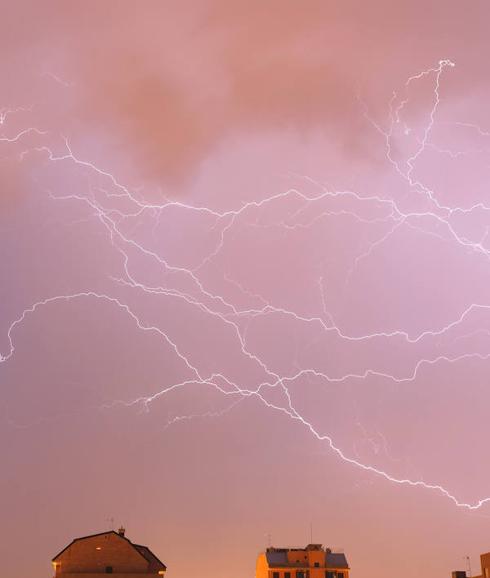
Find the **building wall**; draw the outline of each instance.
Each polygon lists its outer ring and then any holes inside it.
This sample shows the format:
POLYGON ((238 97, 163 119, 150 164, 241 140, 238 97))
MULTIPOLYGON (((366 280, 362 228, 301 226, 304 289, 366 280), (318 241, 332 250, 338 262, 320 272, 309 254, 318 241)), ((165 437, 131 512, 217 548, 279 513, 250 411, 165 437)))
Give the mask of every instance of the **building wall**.
MULTIPOLYGON (((285 574, 289 573, 291 578, 296 578, 296 572, 304 572, 304 575, 310 578, 325 578, 327 572, 336 572, 336 570, 330 568, 310 567, 276 567, 270 568, 266 565, 262 566, 257 565, 256 572, 256 578, 274 578, 274 573, 278 572, 279 578, 285 578, 285 574)), ((338 571, 343 573, 346 578, 348 577, 348 570, 344 569, 339 569, 338 571)))
POLYGON ((128 573, 148 575, 148 561, 134 549, 128 541, 114 533, 86 538, 76 541, 65 550, 56 560, 56 576, 61 576, 68 573, 72 575, 83 574, 83 578, 87 578, 87 573, 105 573, 106 567, 111 566, 113 570, 113 577, 118 573, 124 573, 125 578, 129 578, 128 573))
POLYGON ((481 553, 480 560, 481 560, 482 578, 490 578, 490 552, 482 554, 481 553))
POLYGON ((308 563, 311 568, 314 568, 316 563, 321 567, 325 568, 325 551, 321 550, 307 550, 308 558, 308 563))
POLYGON ((299 564, 303 564, 304 566, 308 566, 308 552, 303 550, 291 550, 287 552, 287 558, 289 563, 296 564, 298 560, 299 564))
MULTIPOLYGON (((299 560, 300 565, 308 569, 309 578, 325 578, 325 572, 327 569, 325 565, 325 550, 319 549, 317 550, 309 549, 307 550, 293 550, 287 553, 288 560, 291 564, 295 564, 299 560), (318 563, 318 567, 314 566, 318 563)), ((291 574, 291 578, 296 576, 295 572, 291 574)), ((343 578, 348 578, 345 574, 343 578)), ((291 569, 295 571, 295 568, 291 569)), ((280 575, 280 578, 284 577, 280 575)))
MULTIPOLYGON (((332 572, 335 576, 339 577, 341 576, 344 578, 349 578, 349 574, 350 572, 349 568, 345 568, 329 567, 325 569, 329 571, 327 572, 332 572)), ((312 576, 312 578, 316 578, 314 577, 312 576)), ((323 578, 324 574, 322 577, 323 578)))
POLYGON ((258 578, 268 578, 268 566, 265 553, 260 553, 257 559, 256 566, 256 572, 255 577, 258 578))

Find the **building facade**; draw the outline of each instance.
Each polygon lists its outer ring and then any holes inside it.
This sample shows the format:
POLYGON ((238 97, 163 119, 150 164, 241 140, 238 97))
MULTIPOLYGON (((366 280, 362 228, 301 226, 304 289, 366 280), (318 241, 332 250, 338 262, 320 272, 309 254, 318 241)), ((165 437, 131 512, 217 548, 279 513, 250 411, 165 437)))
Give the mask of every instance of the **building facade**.
POLYGON ((335 553, 319 544, 310 544, 304 548, 278 548, 270 547, 258 556, 256 567, 256 578, 349 578, 349 567, 345 555, 341 553, 335 553))
POLYGON ((77 538, 53 558, 52 562, 55 573, 54 578, 82 578, 99 577, 103 574, 112 574, 114 578, 148 578, 148 576, 164 576, 167 567, 150 551, 148 547, 132 543, 125 535, 125 530, 121 527, 118 532, 113 531, 77 538))

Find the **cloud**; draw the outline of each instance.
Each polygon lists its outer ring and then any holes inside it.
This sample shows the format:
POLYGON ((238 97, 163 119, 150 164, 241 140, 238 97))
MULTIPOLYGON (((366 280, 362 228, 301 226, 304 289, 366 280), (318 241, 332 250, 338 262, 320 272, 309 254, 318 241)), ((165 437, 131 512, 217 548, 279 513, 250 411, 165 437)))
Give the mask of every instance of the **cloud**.
MULTIPOLYGON (((63 65, 65 74, 76 84, 77 104, 70 114, 81 122, 85 130, 108 134, 115 156, 119 154, 138 180, 177 186, 193 176, 203 160, 228 138, 245 133, 294 131, 300 139, 320 130, 344 147, 347 155, 370 156, 369 140, 356 95, 359 90, 376 104, 388 102, 392 88, 414 73, 436 64, 439 58, 453 57, 448 48, 464 57, 472 55, 472 48, 460 35, 471 28, 475 47, 483 36, 482 15, 489 10, 481 3, 474 4, 474 13, 461 25, 456 8, 437 1, 428 6, 411 2, 394 3, 383 0, 368 3, 309 0, 301 3, 290 0, 259 2, 213 0, 205 3, 117 2, 81 4, 50 3, 46 11, 37 9, 38 25, 29 24, 23 34, 41 47, 35 57, 41 59, 44 48, 56 33, 57 58, 63 65)), ((16 40, 22 45, 22 35, 16 40)))

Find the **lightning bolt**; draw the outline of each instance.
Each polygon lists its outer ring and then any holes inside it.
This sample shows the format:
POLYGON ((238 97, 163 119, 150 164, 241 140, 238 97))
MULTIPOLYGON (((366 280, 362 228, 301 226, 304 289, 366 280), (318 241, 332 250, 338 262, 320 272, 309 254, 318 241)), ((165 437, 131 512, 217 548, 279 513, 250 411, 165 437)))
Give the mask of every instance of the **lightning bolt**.
MULTIPOLYGON (((120 181, 116 175, 77 155, 67 137, 59 137, 62 153, 55 152, 49 143, 25 147, 19 155, 20 162, 33 155, 54 166, 62 165, 79 171, 96 182, 83 192, 59 194, 52 190, 44 191, 53 202, 77 204, 97 223, 118 259, 121 275, 110 279, 113 293, 91 290, 51 296, 38 300, 25 309, 6 329, 8 348, 0 357, 0 364, 7 363, 15 354, 15 335, 30 316, 63 302, 100 301, 129 317, 138 331, 152 334, 164 343, 182 363, 187 375, 182 381, 170 385, 151 395, 142 395, 130 400, 113 400, 105 409, 120 405, 148 410, 152 403, 173 391, 188 387, 209 388, 232 400, 223 410, 174 416, 168 420, 167 426, 190 419, 219 417, 245 399, 252 398, 304 428, 315 439, 321 442, 344 463, 395 484, 437 492, 458 507, 476 511, 490 501, 490 496, 464 503, 441 484, 396 476, 350 455, 335 442, 333 434, 322 432, 296 408, 290 390, 291 385, 309 377, 317 378, 324 383, 341 383, 373 377, 406 384, 414 383, 422 367, 456 363, 466 359, 489 360, 490 353, 467 351, 453 355, 438 353, 438 339, 462 327, 466 320, 480 312, 490 311, 489 303, 470 303, 447 324, 412 334, 402 329, 364 334, 350 334, 338 325, 330 311, 323 276, 317 280, 323 309, 320 315, 312 316, 278 305, 224 273, 224 280, 252 303, 251 307, 238 305, 231 299, 209 287, 202 277, 204 268, 213 263, 225 248, 228 237, 245 219, 254 219, 255 227, 269 227, 260 223, 260 213, 267 208, 272 214, 280 206, 274 226, 286 231, 307 230, 324 220, 343 216, 367 227, 381 227, 383 232, 355 257, 346 275, 347 284, 361 262, 368 259, 402 227, 440 238, 486 259, 490 258, 490 250, 485 247, 487 233, 478 240, 469 239, 458 231, 452 219, 457 214, 468 215, 478 210, 490 210, 483 202, 464 207, 452 207, 440 202, 436 193, 415 176, 418 161, 427 149, 436 149, 453 157, 456 153, 439 147, 430 140, 441 98, 441 80, 445 71, 455 67, 451 60, 441 60, 438 65, 414 75, 407 80, 401 94, 394 92, 389 103, 389 125, 386 130, 372 118, 366 105, 360 100, 365 116, 384 144, 387 163, 411 192, 416 207, 423 197, 426 208, 407 211, 396 198, 378 195, 367 196, 352 190, 329 190, 306 175, 300 178, 317 189, 315 193, 306 193, 297 186, 222 212, 212 207, 169 200, 159 203, 147 203, 143 196, 120 181), (267 317, 284 318, 315 329, 321 334, 347 344, 395 342, 413 353, 418 344, 433 348, 433 355, 416 358, 411 367, 397 374, 383 369, 382 364, 372 365, 361 370, 339 374, 326 372, 316 367, 299 367, 288 373, 275 371, 250 345, 247 332, 250 320, 267 317), (151 296, 177 300, 214 320, 231 335, 242 356, 260 372, 261 377, 256 384, 241 383, 224 372, 205 372, 180 343, 156 323, 147 322, 135 307, 131 306, 118 294, 151 296), (213 248, 193 268, 172 262, 149 244, 128 233, 126 224, 152 218, 154 236, 162 215, 167 211, 197 214, 217 233, 213 248), (432 82, 432 100, 424 127, 412 128, 404 119, 405 109, 410 103, 410 93, 421 81, 432 82), (137 274, 136 260, 143 258, 154 264, 163 280, 161 284, 149 284, 137 274), (395 143, 401 138, 408 140, 413 150, 403 159, 396 158, 395 143), (347 202, 350 208, 335 208, 338 201, 347 202), (279 391, 281 402, 270 395, 279 391)), ((0 142, 7 146, 21 146, 29 135, 56 137, 48 131, 28 127, 0 136, 0 142)), ((19 108, 0 110, 0 125, 7 127, 9 117, 29 110, 19 108)), ((477 132, 482 138, 490 134, 473 124, 454 123, 477 132)), ((386 450, 388 443, 382 433, 377 432, 382 446, 369 439, 372 446, 386 450)))

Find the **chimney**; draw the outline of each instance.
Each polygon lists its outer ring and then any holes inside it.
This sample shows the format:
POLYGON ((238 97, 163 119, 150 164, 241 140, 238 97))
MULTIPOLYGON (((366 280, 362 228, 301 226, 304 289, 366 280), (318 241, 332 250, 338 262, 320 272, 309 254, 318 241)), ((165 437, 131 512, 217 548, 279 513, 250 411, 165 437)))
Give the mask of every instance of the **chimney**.
POLYGON ((122 526, 121 526, 118 531, 118 534, 123 537, 125 536, 125 528, 122 526))
POLYGON ((452 578, 466 578, 466 571, 453 571, 452 574, 452 578))

